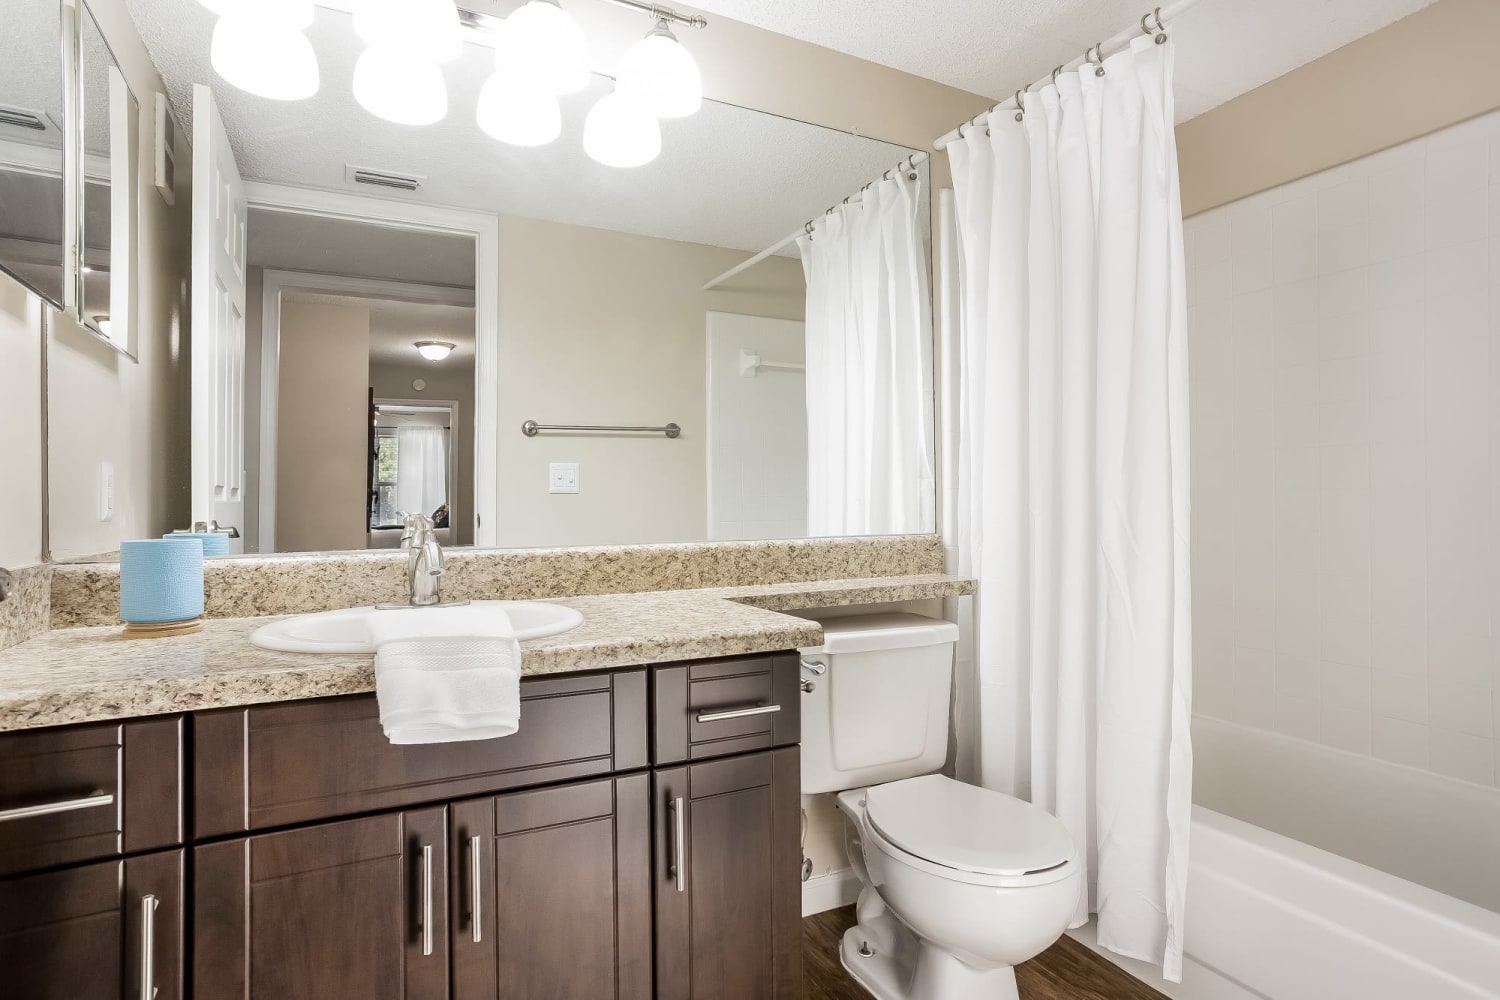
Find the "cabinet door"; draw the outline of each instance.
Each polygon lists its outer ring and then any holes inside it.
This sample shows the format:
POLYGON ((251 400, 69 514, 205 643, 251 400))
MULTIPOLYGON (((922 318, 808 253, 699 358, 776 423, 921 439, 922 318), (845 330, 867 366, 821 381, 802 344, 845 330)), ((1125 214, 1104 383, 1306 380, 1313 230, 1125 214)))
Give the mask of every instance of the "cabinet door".
POLYGON ((182 996, 182 908, 183 852, 169 851, 118 861, 108 861, 0 882, 0 994, 33 1000, 136 1000, 143 997, 159 1000, 179 1000, 182 996))
POLYGON ((195 848, 193 985, 196 1000, 325 1000, 339 996, 367 1000, 446 1000, 448 956, 445 810, 440 807, 382 815, 237 839, 195 848))
POLYGON ((605 1000, 648 1000, 652 997, 649 778, 643 773, 460 802, 452 806, 454 888, 452 894, 454 995, 457 1000, 605 1000))
POLYGON ((798 748, 791 747, 656 771, 653 784, 655 836, 656 967, 658 1000, 791 1000, 801 996, 800 857, 800 777, 798 748))

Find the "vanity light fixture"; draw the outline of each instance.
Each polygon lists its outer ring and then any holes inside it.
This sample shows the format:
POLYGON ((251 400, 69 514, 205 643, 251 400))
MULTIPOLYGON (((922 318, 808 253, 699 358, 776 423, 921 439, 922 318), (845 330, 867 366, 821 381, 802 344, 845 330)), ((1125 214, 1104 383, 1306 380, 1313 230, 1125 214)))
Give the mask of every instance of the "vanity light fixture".
POLYGON ((505 19, 507 43, 497 49, 497 60, 504 56, 512 61, 517 72, 554 95, 575 93, 587 87, 591 78, 587 39, 578 23, 562 8, 557 0, 530 0, 505 19))
POLYGON ((662 143, 659 123, 643 104, 624 94, 618 88, 597 102, 586 117, 583 136, 583 148, 591 158, 604 165, 619 168, 637 167, 649 163, 659 155, 662 143))
POLYGON ((661 119, 686 117, 697 112, 702 104, 702 76, 695 59, 676 37, 666 19, 659 19, 653 30, 629 49, 622 58, 616 83, 618 92, 640 103, 654 116, 661 119))
POLYGON ((515 58, 515 35, 508 21, 495 21, 491 30, 495 46, 495 72, 482 86, 477 102, 476 119, 482 130, 495 139, 512 145, 532 147, 545 145, 555 140, 561 132, 561 108, 557 95, 521 69, 521 60, 515 58))
MULTIPOLYGON (((561 134, 562 118, 558 97, 585 89, 592 77, 587 38, 576 20, 555 0, 529 0, 504 19, 460 8, 461 0, 337 0, 336 7, 352 10, 355 30, 366 46, 356 63, 352 92, 361 107, 392 123, 417 126, 435 123, 447 116, 449 100, 441 66, 460 56, 466 29, 482 32, 495 49, 496 73, 480 88, 475 121, 490 137, 515 146, 543 146, 561 134)), ((659 120, 689 116, 702 107, 702 74, 694 58, 670 29, 673 22, 703 29, 707 19, 641 0, 604 0, 651 16, 654 28, 623 55, 614 89, 595 104, 585 120, 583 146, 590 157, 604 165, 623 168, 645 165, 658 157, 662 144, 659 120)), ((282 101, 310 97, 319 87, 318 60, 305 31, 313 22, 313 0, 198 0, 217 17, 210 56, 215 69, 226 81, 253 94, 282 101)))
POLYGON ((307 98, 316 93, 319 86, 319 73, 315 51, 305 33, 314 16, 312 0, 202 0, 204 6, 220 15, 212 34, 210 55, 213 67, 226 81, 247 92, 270 99, 287 101, 307 98))
POLYGON ((450 342, 432 340, 416 341, 414 345, 421 356, 425 359, 432 362, 440 362, 447 358, 454 349, 456 345, 450 342))
POLYGON ((353 85, 354 98, 371 114, 393 123, 413 126, 432 124, 446 117, 448 106, 447 90, 440 66, 457 58, 462 52, 461 27, 457 9, 452 0, 359 0, 354 11, 355 32, 367 46, 356 63, 353 85))

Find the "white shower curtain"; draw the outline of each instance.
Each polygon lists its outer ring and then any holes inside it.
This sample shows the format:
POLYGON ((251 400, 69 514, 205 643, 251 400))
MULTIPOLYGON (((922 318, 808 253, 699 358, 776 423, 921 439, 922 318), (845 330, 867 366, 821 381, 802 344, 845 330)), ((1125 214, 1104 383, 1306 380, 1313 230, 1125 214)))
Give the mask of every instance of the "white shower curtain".
POLYGON ((927 268, 918 219, 920 184, 899 171, 869 188, 861 199, 845 204, 818 222, 811 234, 799 238, 807 286, 806 333, 806 387, 808 434, 808 532, 812 536, 921 533, 934 531, 930 311, 926 283, 927 268))
POLYGON ((403 514, 421 513, 430 516, 443 504, 448 502, 447 449, 448 431, 440 426, 413 424, 397 427, 397 460, 396 507, 403 514))
POLYGON ((1023 121, 1003 110, 950 145, 957 222, 961 387, 955 538, 959 572, 977 577, 972 656, 978 705, 958 706, 959 735, 972 781, 1030 798, 1064 820, 1088 865, 1088 898, 1079 899, 1074 926, 1098 912, 1098 943, 1119 953, 1161 964, 1167 979, 1180 980, 1191 788, 1188 415, 1184 269, 1172 99, 1172 43, 1143 38, 1105 61, 1102 76, 1090 65, 1025 98, 1023 121))

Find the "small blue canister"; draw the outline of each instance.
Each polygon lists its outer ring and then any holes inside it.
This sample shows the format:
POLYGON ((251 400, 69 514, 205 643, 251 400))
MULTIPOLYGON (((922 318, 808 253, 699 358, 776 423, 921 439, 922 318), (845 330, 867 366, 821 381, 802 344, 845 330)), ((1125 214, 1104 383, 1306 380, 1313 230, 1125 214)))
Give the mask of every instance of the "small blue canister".
POLYGON ((204 608, 203 543, 198 537, 175 535, 160 539, 130 540, 121 543, 120 564, 120 599, 121 617, 127 624, 154 624, 190 621, 201 616, 204 608))

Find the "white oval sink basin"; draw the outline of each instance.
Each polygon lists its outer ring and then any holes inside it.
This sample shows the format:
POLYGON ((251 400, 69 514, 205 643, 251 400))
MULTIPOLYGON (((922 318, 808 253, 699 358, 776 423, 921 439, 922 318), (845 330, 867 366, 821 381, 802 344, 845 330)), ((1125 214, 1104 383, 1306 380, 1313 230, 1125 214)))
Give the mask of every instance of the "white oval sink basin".
MULTIPOLYGON (((332 654, 373 652, 364 620, 376 609, 368 606, 291 617, 262 626, 250 635, 250 641, 258 647, 276 651, 332 654)), ((584 620, 581 612, 561 605, 543 602, 505 601, 474 601, 467 607, 507 615, 518 639, 530 639, 558 634, 578 626, 584 620)), ((392 613, 421 614, 423 609, 402 609, 392 613)))

